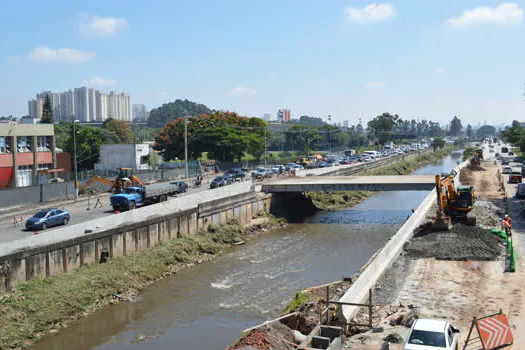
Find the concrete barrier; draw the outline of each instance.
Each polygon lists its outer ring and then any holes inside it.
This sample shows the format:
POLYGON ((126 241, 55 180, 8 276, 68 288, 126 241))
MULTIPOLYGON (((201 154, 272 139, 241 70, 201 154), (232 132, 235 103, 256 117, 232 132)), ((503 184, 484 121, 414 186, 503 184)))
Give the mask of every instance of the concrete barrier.
POLYGON ((271 195, 257 194, 249 182, 244 182, 210 191, 206 191, 174 199, 135 210, 65 227, 23 239, 6 243, 0 245, 0 291, 8 290, 19 282, 45 277, 61 272, 69 272, 82 265, 97 263, 153 247, 163 242, 186 235, 193 235, 210 224, 223 224, 233 217, 237 217, 241 223, 248 223, 259 210, 269 210, 271 195))
MULTIPOLYGON (((412 236, 416 228, 418 228, 427 215, 432 206, 436 201, 437 194, 434 188, 425 198, 412 215, 398 231, 391 238, 383 248, 370 259, 356 280, 342 297, 338 301, 352 303, 361 303, 367 298, 369 289, 373 288, 381 276, 391 265, 395 260, 401 251, 404 245, 412 236)), ((360 307, 352 306, 342 306, 339 310, 339 318, 343 321, 348 321, 355 316, 360 307)), ((468 164, 468 162, 463 162, 455 168, 456 172, 460 174, 460 169, 468 164)))

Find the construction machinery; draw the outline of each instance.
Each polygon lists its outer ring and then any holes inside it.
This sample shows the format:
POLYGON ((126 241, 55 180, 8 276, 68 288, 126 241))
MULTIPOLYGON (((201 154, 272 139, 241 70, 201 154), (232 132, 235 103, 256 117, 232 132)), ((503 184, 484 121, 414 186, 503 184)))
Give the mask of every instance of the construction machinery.
POLYGON ((137 176, 132 175, 132 168, 116 168, 120 172, 115 179, 116 180, 112 180, 102 177, 96 175, 90 178, 86 183, 79 187, 79 191, 82 192, 86 190, 91 184, 96 183, 101 183, 109 187, 109 192, 120 193, 122 192, 124 188, 131 186, 143 186, 144 184, 137 176))
POLYGON ((436 175, 436 182, 437 202, 438 206, 435 227, 450 230, 453 222, 463 222, 468 225, 472 226, 476 226, 476 214, 474 206, 477 197, 472 186, 462 185, 455 186, 454 181, 454 175, 450 175, 443 177, 436 175))

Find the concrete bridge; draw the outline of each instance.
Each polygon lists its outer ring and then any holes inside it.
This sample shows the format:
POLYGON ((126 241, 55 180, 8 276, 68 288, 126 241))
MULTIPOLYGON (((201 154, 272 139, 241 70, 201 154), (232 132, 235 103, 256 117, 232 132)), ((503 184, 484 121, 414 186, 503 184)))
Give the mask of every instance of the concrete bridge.
POLYGON ((431 191, 435 186, 435 175, 408 175, 406 176, 338 176, 308 177, 292 177, 277 179, 262 185, 262 191, 269 193, 304 192, 335 191, 351 191, 355 190, 372 191, 431 191))

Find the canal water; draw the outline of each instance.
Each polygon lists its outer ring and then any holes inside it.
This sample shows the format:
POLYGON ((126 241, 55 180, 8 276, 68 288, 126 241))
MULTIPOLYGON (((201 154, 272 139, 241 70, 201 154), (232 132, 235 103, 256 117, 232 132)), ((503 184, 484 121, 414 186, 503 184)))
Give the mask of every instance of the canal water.
MULTIPOLYGON (((417 207, 428 192, 383 192, 370 197, 361 204, 349 209, 319 212, 298 224, 291 224, 286 228, 259 235, 249 240, 246 245, 232 248, 225 254, 212 261, 189 267, 161 281, 141 292, 135 303, 122 303, 99 311, 37 344, 31 348, 40 350, 99 349, 111 350, 138 349, 223 349, 239 338, 243 330, 278 315, 299 289, 342 279, 354 275, 404 222, 412 209, 417 207)), ((461 158, 461 153, 454 153, 436 164, 423 167, 413 174, 432 175, 450 171, 461 158)))

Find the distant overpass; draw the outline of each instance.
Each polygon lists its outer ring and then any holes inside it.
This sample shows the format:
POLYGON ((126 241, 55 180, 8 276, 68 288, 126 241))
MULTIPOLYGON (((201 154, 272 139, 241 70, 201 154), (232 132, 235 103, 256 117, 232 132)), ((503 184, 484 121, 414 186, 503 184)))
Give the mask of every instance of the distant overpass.
POLYGON ((370 191, 431 191, 435 186, 435 175, 408 175, 406 176, 329 176, 293 177, 279 178, 267 183, 263 183, 261 191, 271 193, 298 192, 342 191, 351 191, 355 190, 370 191))

